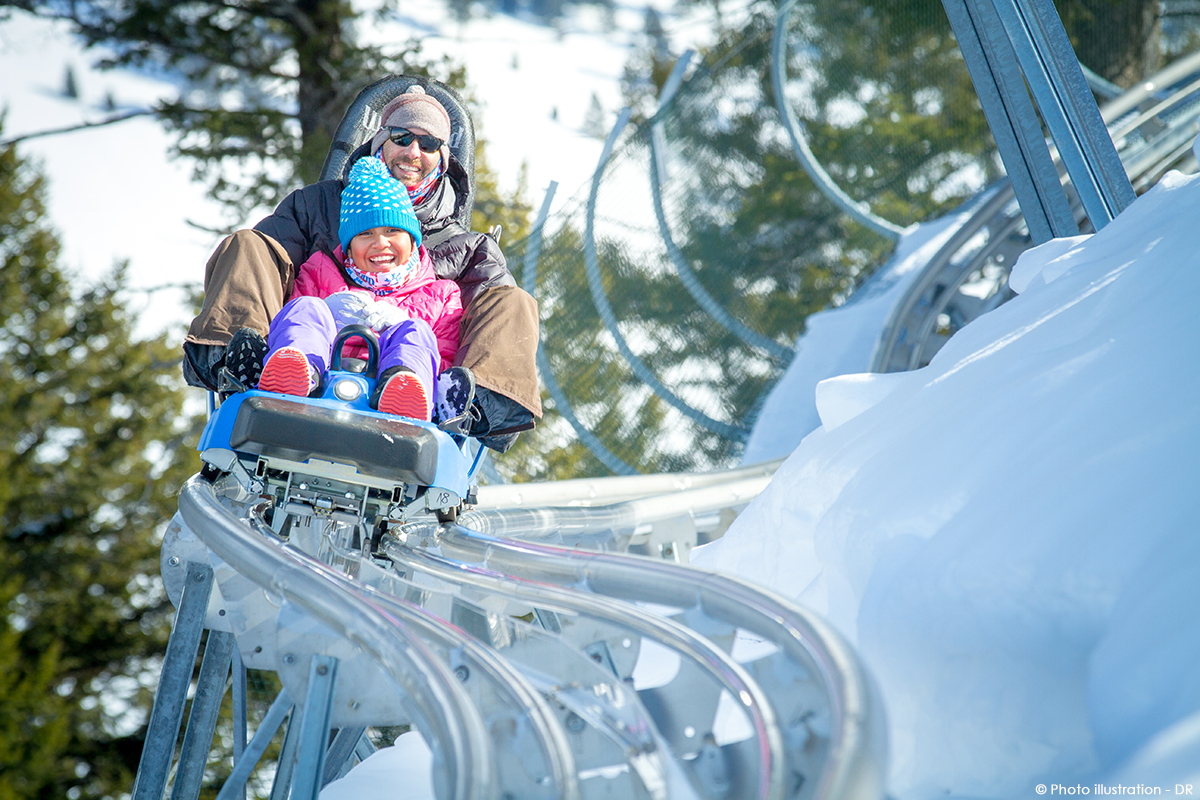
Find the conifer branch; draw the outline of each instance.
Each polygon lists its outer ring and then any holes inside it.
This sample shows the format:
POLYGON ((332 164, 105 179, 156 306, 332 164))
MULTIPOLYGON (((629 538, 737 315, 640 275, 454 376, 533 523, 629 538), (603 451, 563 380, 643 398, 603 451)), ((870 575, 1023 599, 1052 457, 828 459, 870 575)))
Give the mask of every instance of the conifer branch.
POLYGON ((188 218, 184 219, 185 224, 203 232, 223 236, 228 236, 235 231, 231 228, 219 228, 207 226, 188 218))
POLYGON ((147 109, 129 112, 97 122, 86 122, 75 125, 24 134, 8 139, 0 141, 0 147, 7 147, 26 140, 48 136, 72 132, 85 129, 110 125, 141 116, 156 115, 156 111, 147 109))

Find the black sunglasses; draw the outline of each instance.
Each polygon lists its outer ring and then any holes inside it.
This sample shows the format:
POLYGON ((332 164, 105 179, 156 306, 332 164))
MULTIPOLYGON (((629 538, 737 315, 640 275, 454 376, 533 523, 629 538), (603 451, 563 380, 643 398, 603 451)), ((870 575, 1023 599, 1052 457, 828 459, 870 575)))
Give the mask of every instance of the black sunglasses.
POLYGON ((415 139, 420 150, 427 153, 433 153, 438 151, 445 142, 441 139, 430 134, 417 134, 400 127, 389 127, 389 136, 390 140, 401 147, 408 147, 415 139))

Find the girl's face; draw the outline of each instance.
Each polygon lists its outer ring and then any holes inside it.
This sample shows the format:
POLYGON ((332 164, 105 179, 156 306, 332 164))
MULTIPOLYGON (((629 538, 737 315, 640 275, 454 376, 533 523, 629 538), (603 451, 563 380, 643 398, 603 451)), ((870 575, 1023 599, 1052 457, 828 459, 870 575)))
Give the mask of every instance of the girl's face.
POLYGON ((413 238, 409 232, 400 228, 388 227, 377 227, 359 233, 350 240, 350 256, 356 267, 364 272, 386 272, 404 265, 409 259, 413 251, 413 238))

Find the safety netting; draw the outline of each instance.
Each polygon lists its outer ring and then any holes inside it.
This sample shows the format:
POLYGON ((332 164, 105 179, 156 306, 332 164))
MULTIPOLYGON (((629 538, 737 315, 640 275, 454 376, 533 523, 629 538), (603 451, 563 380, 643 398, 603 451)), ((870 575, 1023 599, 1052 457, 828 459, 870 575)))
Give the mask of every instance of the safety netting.
POLYGON ((785 371, 809 314, 846 301, 860 282, 893 251, 896 238, 847 213, 802 165, 772 89, 777 79, 803 139, 839 191, 900 229, 978 192, 999 170, 978 104, 939 5, 863 32, 865 6, 832 17, 816 5, 801 6, 780 17, 784 40, 775 42, 776 11, 748 16, 740 32, 686 66, 686 77, 665 103, 659 104, 658 86, 617 125, 597 174, 526 239, 506 248, 511 265, 541 305, 541 372, 551 410, 542 442, 574 452, 576 474, 706 470, 735 464, 767 394, 785 371), (897 27, 907 31, 905 53, 887 49, 897 27), (783 54, 778 77, 772 71, 772 47, 783 54))
MULTIPOLYGON (((943 6, 936 0, 819 3, 787 0, 780 4, 755 2, 725 17, 714 45, 692 60, 679 84, 667 78, 672 62, 660 53, 630 67, 626 89, 631 111, 610 136, 611 149, 590 186, 583 187, 530 237, 507 248, 511 263, 542 306, 542 373, 550 415, 538 446, 559 449, 539 466, 543 477, 719 468, 736 462, 764 400, 787 366, 809 314, 850 301, 857 287, 891 255, 904 229, 948 212, 1003 177, 1003 168, 943 6)), ((1101 0, 1061 0, 1057 5, 1093 87, 1128 88, 1195 38, 1128 23, 1133 5, 1153 18, 1156 5, 1128 0, 1116 14, 1101 0)))

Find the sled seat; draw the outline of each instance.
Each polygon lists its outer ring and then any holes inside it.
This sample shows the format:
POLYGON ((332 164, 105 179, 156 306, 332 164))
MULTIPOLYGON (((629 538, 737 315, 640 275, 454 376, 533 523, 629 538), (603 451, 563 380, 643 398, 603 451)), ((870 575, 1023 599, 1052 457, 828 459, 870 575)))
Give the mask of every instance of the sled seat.
POLYGON ((301 462, 314 458, 339 463, 354 465, 361 474, 401 483, 428 486, 433 484, 437 469, 438 443, 433 433, 425 428, 396 419, 377 417, 274 397, 250 397, 240 404, 230 435, 230 447, 238 451, 301 462))
POLYGON ((467 186, 455 185, 461 198, 453 216, 454 221, 466 229, 471 229, 471 216, 476 190, 475 167, 475 135, 472 118, 464 100, 455 89, 439 81, 421 76, 391 75, 375 82, 360 91, 348 108, 336 131, 320 175, 319 180, 347 180, 351 164, 358 158, 369 153, 370 141, 380 126, 382 109, 392 100, 416 84, 443 106, 451 121, 452 135, 447 144, 452 156, 464 169, 467 186))

